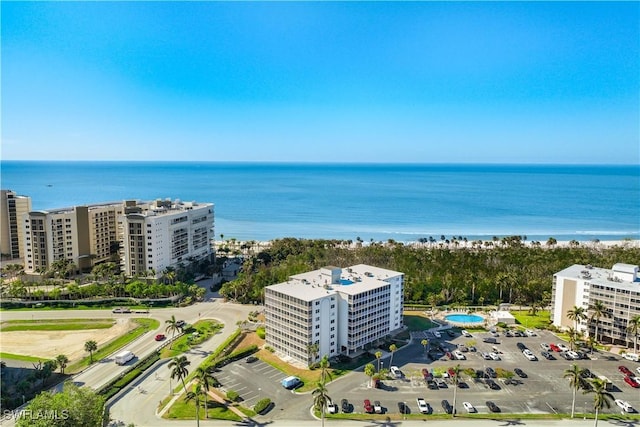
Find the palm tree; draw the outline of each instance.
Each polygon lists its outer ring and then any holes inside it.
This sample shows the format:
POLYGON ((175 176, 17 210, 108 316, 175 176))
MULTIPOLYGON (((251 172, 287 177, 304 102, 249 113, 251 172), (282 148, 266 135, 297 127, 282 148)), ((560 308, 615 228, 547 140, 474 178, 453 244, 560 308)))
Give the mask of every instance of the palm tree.
POLYGON ((567 329, 568 340, 569 338, 570 349, 573 350, 575 344, 579 336, 579 332, 572 327, 571 327, 567 329))
POLYGON ((171 378, 177 377, 182 383, 186 392, 186 385, 184 381, 189 372, 188 371, 187 366, 190 365, 190 361, 187 360, 186 356, 182 356, 178 356, 174 357, 172 361, 170 362, 168 366, 170 369, 173 368, 171 372, 171 378))
POLYGON ((184 400, 188 401, 193 399, 195 401, 196 411, 196 425, 199 427, 199 422, 200 418, 199 414, 200 404, 200 398, 202 394, 205 394, 204 398, 206 403, 206 394, 201 383, 196 383, 193 387, 193 391, 188 391, 184 400))
POLYGON ((453 369, 452 367, 453 373, 453 380, 454 384, 453 385, 453 394, 454 392, 453 399, 453 404, 452 417, 455 417, 456 411, 456 404, 457 392, 459 380, 459 374, 461 370, 460 364, 457 364, 453 369))
POLYGON ((327 404, 331 402, 331 398, 329 396, 324 382, 319 381, 316 388, 312 393, 314 397, 314 409, 321 412, 321 422, 323 427, 324 427, 325 407, 326 409, 327 404))
POLYGON ((56 357, 57 364, 60 369, 61 374, 64 374, 64 371, 67 366, 69 362, 69 360, 67 356, 63 354, 61 354, 56 357))
POLYGON ((370 385, 372 382, 373 377, 376 372, 375 367, 373 364, 369 363, 370 364, 365 365, 364 370, 365 375, 369 377, 370 379, 370 385))
POLYGON ((574 306, 573 308, 567 311, 567 318, 574 321, 575 325, 574 329, 578 331, 578 326, 579 322, 586 319, 587 317, 584 307, 574 306))
POLYGON ((308 355, 311 360, 309 363, 309 367, 310 366, 314 363, 317 358, 317 357, 319 350, 319 343, 315 342, 317 343, 307 344, 307 349, 308 355))
POLYGON ((397 350, 397 346, 395 344, 391 344, 389 348, 389 350, 391 353, 391 357, 390 359, 389 366, 392 366, 393 356, 395 351, 397 350))
POLYGON ((592 388, 584 391, 584 394, 594 393, 594 400, 595 420, 594 427, 597 427, 598 421, 598 415, 599 411, 605 406, 610 409, 611 403, 614 399, 614 397, 611 393, 606 390, 606 381, 596 378, 591 380, 592 388))
POLYGON ((634 348, 633 353, 636 353, 638 347, 637 342, 638 338, 638 334, 640 331, 640 315, 636 315, 631 319, 630 319, 627 326, 627 330, 634 335, 634 348))
POLYGON ((375 356, 377 360, 377 370, 379 373, 380 369, 380 365, 381 361, 382 353, 381 351, 376 351, 375 354, 375 356))
MULTIPOLYGON (((182 327, 178 325, 179 320, 176 320, 175 315, 171 315, 171 319, 166 320, 165 322, 167 325, 165 329, 166 333, 172 333, 172 341, 177 331, 178 332, 182 332, 182 327)), ((170 345, 170 349, 172 349, 173 341, 170 345)))
POLYGON ((90 364, 93 363, 93 352, 97 350, 97 342, 94 340, 90 340, 84 343, 84 350, 90 353, 90 364))
POLYGON ((321 370, 321 382, 326 385, 326 381, 328 377, 329 381, 333 380, 332 379, 332 376, 328 369, 329 369, 330 365, 328 356, 327 355, 323 356, 319 363, 319 366, 321 370))
POLYGON ((575 412, 575 407, 576 393, 578 389, 586 389, 587 385, 586 381, 583 376, 584 369, 580 368, 577 364, 572 364, 569 368, 564 371, 563 378, 569 378, 569 384, 572 389, 573 396, 572 397, 572 401, 571 418, 574 418, 575 412))
POLYGON ((600 318, 607 313, 606 307, 602 301, 596 300, 590 307, 591 313, 590 320, 593 321, 595 320, 595 334, 596 342, 598 339, 598 331, 600 318))
POLYGON ((425 353, 426 353, 428 344, 429 343, 427 339, 423 339, 421 342, 421 344, 424 348, 425 353))
POLYGON ((210 370, 199 365, 195 372, 195 377, 198 381, 198 383, 201 387, 205 396, 204 400, 205 414, 205 418, 208 418, 208 410, 207 395, 209 390, 213 384, 217 383, 216 379, 212 376, 210 370))

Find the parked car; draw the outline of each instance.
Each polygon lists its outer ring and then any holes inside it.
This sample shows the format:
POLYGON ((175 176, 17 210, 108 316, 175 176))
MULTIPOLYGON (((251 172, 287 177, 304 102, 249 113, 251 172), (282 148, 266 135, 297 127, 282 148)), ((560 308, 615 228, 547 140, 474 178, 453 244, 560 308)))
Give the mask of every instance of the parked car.
POLYGON ((418 407, 421 413, 426 414, 429 412, 429 407, 426 402, 423 398, 417 398, 416 400, 418 407))
POLYGON ((512 331, 511 330, 507 330, 504 334, 505 337, 513 337, 514 335, 512 331))
POLYGON ((621 400, 622 399, 617 399, 613 402, 615 402, 617 406, 621 408, 623 412, 631 413, 635 412, 635 410, 629 403, 629 402, 621 400))
POLYGON ((565 352, 570 350, 565 344, 561 343, 560 342, 557 346, 560 350, 561 351, 565 352))
POLYGON ((537 336, 536 332, 532 330, 527 329, 525 332, 525 335, 529 337, 533 337, 537 336))
POLYGON ((246 363, 252 363, 258 360, 259 359, 255 356, 248 356, 245 360, 246 363))
POLYGON ((382 407, 379 401, 375 400, 373 404, 374 410, 374 412, 378 414, 382 413, 382 407))
POLYGON ((427 387, 431 390, 438 390, 439 388, 438 384, 435 381, 431 380, 429 381, 427 381, 427 387))
POLYGON ((433 334, 436 338, 441 338, 441 333, 438 331, 434 331, 433 334))
POLYGON ((496 413, 501 411, 499 407, 492 401, 488 401, 487 400, 486 405, 490 411, 496 413))
POLYGON ((546 343, 541 343, 540 346, 543 350, 548 351, 552 350, 551 349, 550 345, 546 343))
POLYGON ((432 375, 427 368, 422 368, 421 373, 422 371, 423 378, 427 381, 431 380, 432 379, 432 375))
POLYGON ((527 347, 524 343, 520 342, 516 342, 518 343, 516 344, 517 348, 521 351, 523 351, 528 348, 527 347))
POLYGON ((481 352, 481 356, 482 356, 484 360, 491 360, 491 355, 490 357, 489 353, 485 352, 481 352))
POLYGON ((398 402, 397 405, 400 413, 403 414, 408 414, 409 412, 407 405, 406 406, 404 402, 398 402))
POLYGON ((350 405, 347 399, 342 399, 341 402, 341 408, 344 413, 346 413, 350 412, 350 405))
POLYGON ((495 378, 497 377, 497 373, 496 372, 493 368, 489 367, 487 367, 486 370, 486 372, 489 378, 495 378))
POLYGON ((331 402, 327 403, 327 411, 329 414, 333 414, 337 413, 338 409, 337 410, 337 405, 331 402))
POLYGON ((157 334, 155 337, 155 341, 161 341, 165 339, 167 337, 163 334, 157 334))
POLYGON ((636 368, 636 369, 639 375, 640 373, 640 367, 636 368))
POLYGON ((365 413, 370 413, 368 414, 374 413, 374 409, 369 399, 365 399, 363 403, 363 405, 365 413))
POLYGON ((544 357, 549 360, 555 360, 555 358, 550 352, 546 351, 542 351, 541 354, 544 357))
POLYGON ((625 375, 624 380, 628 385, 629 385, 634 388, 640 388, 640 383, 637 382, 634 377, 626 376, 625 375))
POLYGON ((518 376, 522 378, 526 378, 528 377, 526 373, 521 369, 519 368, 515 368, 514 371, 518 376))
POLYGON ((483 338, 483 342, 488 343, 494 344, 498 344, 498 342, 496 338, 493 337, 483 338))
POLYGON ((446 383, 443 379, 438 378, 434 380, 436 381, 435 382, 439 388, 448 388, 447 384, 446 383))
POLYGON ((573 360, 578 360, 580 359, 580 355, 576 352, 571 350, 566 352, 573 360))
POLYGON ((633 375, 633 373, 630 369, 625 366, 622 365, 618 367, 619 371, 625 375, 629 376, 633 375))
POLYGON ((560 356, 564 358, 566 360, 573 360, 572 356, 567 352, 566 351, 562 351, 561 353, 560 351, 560 356))
POLYGON ((465 360, 466 358, 464 354, 459 350, 457 350, 453 352, 454 357, 458 360, 465 360))
POLYGON ((396 366, 391 366, 390 369, 391 375, 395 378, 400 378, 402 377, 402 373, 398 367, 396 366))
POLYGON ((186 324, 187 323, 183 320, 179 320, 176 322, 176 326, 179 326, 177 327, 183 328, 186 324))
POLYGON ((469 402, 465 402, 467 401, 463 402, 463 406, 468 413, 473 413, 477 412, 475 407, 469 402))
POLYGON ((501 360, 500 356, 497 353, 493 352, 492 352, 488 354, 492 360, 497 361, 501 360))
POLYGON ((461 332, 463 336, 468 337, 472 337, 472 334, 470 333, 466 330, 462 330, 461 332))
POLYGON ((583 368, 581 374, 582 377, 586 379, 590 378, 594 378, 595 377, 592 373, 588 368, 583 368))
POLYGON ((446 399, 441 401, 441 405, 446 414, 452 414, 453 410, 453 408, 451 404, 446 399))
POLYGON ((514 337, 523 337, 525 336, 524 333, 518 330, 517 330, 513 332, 514 337))
POLYGON ((493 390, 499 390, 501 389, 499 385, 492 379, 488 379, 484 382, 493 390))
POLYGON ((555 352, 560 352, 562 351, 556 344, 552 343, 549 345, 551 350, 555 352))
POLYGON ((523 351, 523 355, 530 361, 535 361, 539 360, 537 358, 530 350, 526 349, 524 350, 523 351))

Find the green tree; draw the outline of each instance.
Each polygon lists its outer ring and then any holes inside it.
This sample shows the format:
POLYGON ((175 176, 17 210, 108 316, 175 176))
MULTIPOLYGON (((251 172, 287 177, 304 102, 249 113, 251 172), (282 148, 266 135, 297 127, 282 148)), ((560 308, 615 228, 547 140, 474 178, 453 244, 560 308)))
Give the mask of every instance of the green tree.
POLYGON ((329 359, 327 355, 324 355, 320 361, 319 363, 319 367, 321 370, 321 382, 326 385, 327 379, 330 381, 333 379, 331 374, 329 371, 330 364, 329 359))
POLYGON ((64 371, 68 365, 69 361, 69 360, 66 355, 62 354, 61 354, 56 357, 57 364, 60 369, 61 374, 64 374, 64 371))
POLYGON ((324 383, 325 382, 319 381, 316 387, 312 392, 314 409, 321 412, 321 425, 324 427, 325 409, 331 401, 331 399, 324 383))
POLYGON ((456 366, 452 368, 453 372, 453 378, 452 376, 453 386, 453 404, 452 417, 455 417, 456 413, 456 406, 457 392, 459 381, 459 375, 461 371, 460 363, 456 365, 456 366))
POLYGON ((630 319, 627 326, 627 330, 632 334, 633 334, 634 340, 634 348, 633 352, 635 353, 637 352, 638 344, 637 346, 638 335, 640 331, 640 315, 635 315, 634 317, 630 319))
POLYGON ((572 390, 572 399, 571 418, 574 418, 575 412, 575 405, 576 395, 577 391, 581 389, 583 390, 587 388, 587 383, 583 376, 584 370, 577 365, 573 363, 569 368, 564 371, 563 377, 569 379, 569 385, 572 390))
POLYGON ((600 318, 607 314, 606 307, 602 301, 596 300, 589 308, 591 312, 590 320, 595 322, 595 334, 596 342, 598 339, 598 333, 600 318))
POLYGON ((380 351, 376 351, 375 354, 375 356, 377 360, 377 370, 379 373, 380 369, 380 366, 381 362, 382 352, 380 351))
POLYGON ((39 394, 27 405, 26 410, 36 414, 57 414, 57 417, 20 417, 16 423, 16 427, 38 427, 101 426, 104 406, 104 398, 88 387, 79 387, 69 381, 65 383, 61 392, 43 392, 39 394))
MULTIPOLYGON (((165 331, 172 334, 172 341, 175 336, 176 333, 182 332, 182 327, 178 325, 179 320, 176 320, 175 315, 171 315, 171 319, 167 319, 165 322, 166 326, 165 331)), ((170 345, 170 349, 172 349, 173 341, 170 345)))
POLYGON ((603 409, 606 405, 606 408, 610 408, 611 402, 615 399, 613 395, 606 390, 606 381, 596 378, 591 381, 592 387, 584 391, 584 394, 594 393, 594 400, 595 420, 594 427, 597 427, 598 423, 598 417, 599 411, 603 409))
POLYGON ((391 351, 391 356, 389 364, 389 366, 392 366, 392 364, 394 353, 397 350, 397 346, 395 344, 391 344, 389 348, 390 353, 391 351))
POLYGON ((427 339, 423 339, 421 342, 422 347, 423 346, 425 352, 426 354, 428 343, 429 343, 427 339))
POLYGON ((201 383, 197 383, 193 385, 192 391, 186 392, 185 400, 188 401, 194 400, 196 412, 196 425, 199 427, 200 416, 199 412, 200 408, 200 401, 203 395, 206 402, 206 393, 203 388, 201 383))
POLYGON ((187 376, 189 372, 187 366, 190 366, 190 361, 187 360, 186 356, 175 356, 168 365, 171 370, 171 378, 177 378, 183 383, 183 388, 186 392, 186 385, 184 381, 187 376))
POLYGON ((369 363, 370 364, 365 365, 364 370, 365 375, 369 377, 370 379, 370 384, 372 384, 373 377, 376 372, 375 366, 373 364, 369 363))
POLYGON ((195 377, 200 385, 205 395, 204 403, 205 411, 205 418, 208 418, 208 405, 206 395, 207 397, 209 389, 215 384, 217 384, 217 380, 212 376, 210 369, 206 368, 200 365, 195 371, 195 377))
POLYGON ((573 308, 568 310, 566 314, 567 314, 567 318, 574 321, 575 326, 574 327, 575 330, 578 330, 578 326, 579 322, 586 319, 587 317, 584 307, 574 306, 573 308))
POLYGON ((90 354, 90 364, 94 363, 93 362, 93 351, 97 351, 98 347, 97 346, 97 342, 94 340, 89 340, 85 342, 84 347, 85 351, 89 352, 90 354))
POLYGON ((312 366, 316 360, 318 356, 319 350, 319 343, 315 342, 317 343, 312 343, 307 345, 307 349, 308 355, 310 359, 309 364, 309 366, 312 366))

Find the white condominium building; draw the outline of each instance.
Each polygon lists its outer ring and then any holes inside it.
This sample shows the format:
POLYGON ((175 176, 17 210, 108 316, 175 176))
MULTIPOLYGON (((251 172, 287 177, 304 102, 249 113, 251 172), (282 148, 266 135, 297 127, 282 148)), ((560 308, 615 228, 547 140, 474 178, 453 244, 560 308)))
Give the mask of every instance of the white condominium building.
POLYGON ((21 222, 21 218, 31 210, 31 198, 26 196, 21 196, 10 190, 0 190, 0 251, 3 255, 7 255, 13 259, 24 257, 25 247, 24 249, 23 229, 21 222))
POLYGON ((590 335, 595 333, 595 319, 591 320, 592 314, 591 306, 597 301, 603 302, 607 313, 599 318, 598 325, 598 338, 604 342, 633 346, 634 337, 627 329, 629 320, 636 316, 640 315, 640 279, 638 275, 639 267, 635 265, 617 263, 610 269, 599 268, 588 265, 574 265, 555 274, 553 278, 551 322, 556 326, 562 328, 575 327, 575 321, 568 318, 567 312, 575 306, 584 307, 587 318, 578 324, 578 330, 584 333, 588 330, 590 335))
POLYGON ((403 273, 366 265, 358 265, 343 269, 331 266, 292 276, 287 282, 265 287, 266 343, 275 349, 282 358, 307 365, 317 361, 326 354, 330 357, 340 354, 352 355, 367 345, 403 327, 402 319, 403 307, 403 273), (309 351, 316 344, 318 352, 309 351))
POLYGON ((125 273, 130 276, 147 274, 152 271, 158 278, 169 267, 175 267, 183 263, 212 256, 210 241, 213 237, 214 209, 212 203, 202 203, 165 200, 157 200, 150 203, 139 204, 128 202, 123 213, 118 219, 122 234, 122 266, 125 273))

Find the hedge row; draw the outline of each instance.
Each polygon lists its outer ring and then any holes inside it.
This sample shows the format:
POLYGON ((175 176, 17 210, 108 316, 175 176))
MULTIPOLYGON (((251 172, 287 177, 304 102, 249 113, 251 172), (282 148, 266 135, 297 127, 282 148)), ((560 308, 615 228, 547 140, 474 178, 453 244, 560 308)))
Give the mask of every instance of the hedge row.
POLYGON ((100 389, 98 393, 104 396, 106 401, 109 399, 129 384, 160 359, 159 353, 155 352, 154 353, 142 361, 130 371, 121 377, 109 383, 101 389, 100 389))
POLYGON ((258 351, 258 346, 254 344, 248 347, 241 349, 237 350, 233 352, 227 356, 215 361, 212 366, 215 367, 223 366, 234 361, 241 359, 245 357, 258 351))
POLYGON ((259 414, 260 414, 271 406, 271 399, 269 398, 265 398, 260 400, 259 400, 254 407, 254 411, 259 414))

